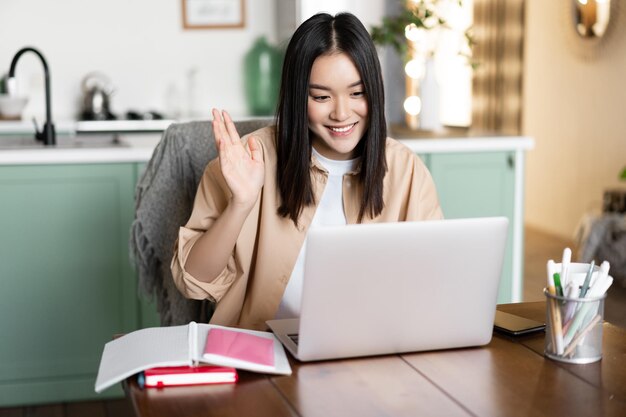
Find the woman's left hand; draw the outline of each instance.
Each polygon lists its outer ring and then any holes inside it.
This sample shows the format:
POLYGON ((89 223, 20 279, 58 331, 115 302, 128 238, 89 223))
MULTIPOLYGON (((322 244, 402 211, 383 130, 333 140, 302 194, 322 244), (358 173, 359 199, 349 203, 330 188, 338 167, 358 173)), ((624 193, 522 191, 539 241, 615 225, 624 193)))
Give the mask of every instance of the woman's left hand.
POLYGON ((264 162, 262 149, 254 136, 250 136, 246 147, 242 142, 231 118, 227 112, 213 109, 213 127, 215 139, 218 150, 221 171, 232 194, 232 202, 239 207, 251 208, 257 200, 265 179, 264 162))

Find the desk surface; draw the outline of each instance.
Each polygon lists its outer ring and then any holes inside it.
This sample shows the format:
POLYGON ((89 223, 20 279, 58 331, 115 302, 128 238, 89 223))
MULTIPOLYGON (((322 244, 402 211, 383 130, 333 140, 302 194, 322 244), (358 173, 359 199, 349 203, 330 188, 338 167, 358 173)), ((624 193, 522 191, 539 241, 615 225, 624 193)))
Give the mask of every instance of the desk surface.
MULTIPOLYGON (((293 371, 291 376, 271 376, 241 372, 238 384, 140 390, 134 380, 129 380, 126 388, 137 415, 143 417, 196 415, 209 416, 414 416, 418 415, 437 416, 626 416, 626 330, 604 322, 603 358, 600 362, 586 365, 574 365, 556 362, 543 357, 544 334, 512 339, 495 333, 491 343, 484 347, 321 362, 304 364, 290 358, 293 371)), ((545 302, 500 305, 498 309, 538 320, 545 319, 545 302)))

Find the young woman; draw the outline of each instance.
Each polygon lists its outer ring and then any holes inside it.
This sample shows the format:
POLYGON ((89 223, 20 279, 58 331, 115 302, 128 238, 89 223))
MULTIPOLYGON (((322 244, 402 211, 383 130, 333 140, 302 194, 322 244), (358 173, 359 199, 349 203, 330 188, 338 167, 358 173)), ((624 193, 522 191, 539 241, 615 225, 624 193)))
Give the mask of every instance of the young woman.
POLYGON ((256 329, 266 328, 265 321, 274 318, 299 317, 304 249, 307 232, 310 228, 344 224, 439 219, 442 215, 432 178, 420 159, 399 142, 386 137, 383 84, 377 53, 366 29, 354 15, 343 13, 335 16, 318 14, 305 21, 295 32, 287 48, 283 69, 276 125, 261 129, 241 140, 228 113, 213 110, 213 126, 219 157, 208 165, 199 186, 192 214, 187 224, 181 228, 171 267, 176 285, 187 298, 214 300, 218 303, 210 323, 256 329))

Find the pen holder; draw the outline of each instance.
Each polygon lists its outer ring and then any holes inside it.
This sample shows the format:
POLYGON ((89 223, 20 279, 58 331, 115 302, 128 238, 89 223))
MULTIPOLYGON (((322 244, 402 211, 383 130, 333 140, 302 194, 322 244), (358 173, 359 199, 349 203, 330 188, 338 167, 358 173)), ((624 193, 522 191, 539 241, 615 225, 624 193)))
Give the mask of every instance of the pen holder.
POLYGON ((545 355, 551 359, 563 362, 578 364, 584 364, 599 361, 602 357, 602 339, 604 304, 606 294, 592 298, 577 298, 554 295, 550 294, 547 289, 543 289, 546 297, 546 322, 545 355))

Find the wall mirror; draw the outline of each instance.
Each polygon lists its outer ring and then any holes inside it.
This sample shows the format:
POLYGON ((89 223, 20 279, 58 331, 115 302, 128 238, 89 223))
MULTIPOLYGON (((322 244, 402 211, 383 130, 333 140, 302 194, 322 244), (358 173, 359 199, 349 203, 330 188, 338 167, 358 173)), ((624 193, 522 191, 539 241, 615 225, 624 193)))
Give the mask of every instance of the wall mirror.
POLYGON ((573 15, 575 28, 579 36, 586 38, 601 38, 606 32, 611 15, 611 0, 572 0, 573 4, 573 15))

